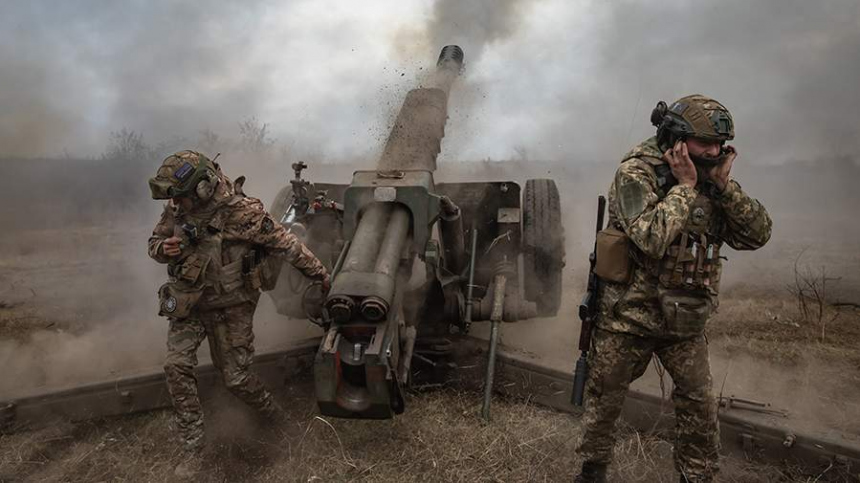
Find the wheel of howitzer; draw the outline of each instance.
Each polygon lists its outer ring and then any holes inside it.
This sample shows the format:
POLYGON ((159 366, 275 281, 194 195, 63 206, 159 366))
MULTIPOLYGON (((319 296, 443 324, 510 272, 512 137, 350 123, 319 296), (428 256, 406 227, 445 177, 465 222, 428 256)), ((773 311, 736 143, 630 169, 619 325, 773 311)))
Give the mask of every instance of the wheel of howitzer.
POLYGON ((523 216, 523 243, 525 287, 526 299, 537 304, 537 311, 540 316, 555 316, 560 308, 562 290, 562 270, 564 266, 564 237, 561 216, 559 193, 554 181, 549 179, 531 179, 526 182, 523 198, 522 210, 523 216))
MULTIPOLYGON (((302 295, 307 285, 306 281, 299 271, 286 262, 280 272, 277 283, 274 289, 268 292, 276 308, 277 312, 291 318, 306 318, 302 304, 302 295)), ((292 199, 292 187, 288 185, 280 190, 274 199, 268 211, 274 220, 280 221, 289 207, 292 199)))

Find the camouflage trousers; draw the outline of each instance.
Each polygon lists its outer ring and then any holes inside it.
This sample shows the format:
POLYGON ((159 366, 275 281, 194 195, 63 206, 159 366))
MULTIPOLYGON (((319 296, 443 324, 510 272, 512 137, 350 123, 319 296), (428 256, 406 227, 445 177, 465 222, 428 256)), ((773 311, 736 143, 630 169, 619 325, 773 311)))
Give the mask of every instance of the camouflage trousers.
POLYGON ((249 370, 254 355, 252 318, 257 305, 253 303, 246 303, 222 309, 199 311, 184 319, 171 319, 167 341, 168 353, 164 366, 168 387, 175 411, 175 424, 185 445, 193 450, 202 446, 203 430, 203 410, 198 393, 197 380, 194 370, 197 364, 197 350, 204 339, 208 338, 211 357, 214 365, 221 373, 225 386, 235 395, 265 416, 272 416, 280 409, 258 376, 249 370))
POLYGON ((675 407, 676 422, 674 446, 675 468, 691 482, 710 482, 718 470, 720 445, 716 398, 712 394, 712 379, 710 371, 707 342, 704 336, 681 340, 644 337, 595 329, 589 354, 589 377, 586 388, 586 404, 583 418, 584 428, 583 440, 578 450, 585 460, 606 464, 610 462, 615 441, 615 423, 621 412, 630 383, 643 375, 654 353, 675 382, 672 397, 675 407))

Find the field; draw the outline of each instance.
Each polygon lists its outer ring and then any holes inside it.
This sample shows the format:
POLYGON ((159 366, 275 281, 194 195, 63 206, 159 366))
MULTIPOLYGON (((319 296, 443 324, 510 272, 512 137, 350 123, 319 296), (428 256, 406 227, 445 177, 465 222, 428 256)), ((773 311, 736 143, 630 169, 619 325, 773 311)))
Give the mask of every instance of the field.
MULTIPOLYGON (((570 481, 580 464, 574 451, 581 435, 577 419, 520 401, 494 400, 492 423, 483 423, 479 416, 480 394, 442 390, 411 394, 407 402, 409 409, 402 417, 387 421, 350 421, 320 417, 310 396, 312 388, 301 381, 278 396, 289 402, 290 425, 264 429, 229 396, 208 402, 210 439, 199 481, 392 482, 465 482, 570 481)), ((33 432, 0 437, 0 481, 175 481, 174 468, 182 459, 179 446, 170 439, 168 410, 117 419, 67 424, 33 432)), ((672 470, 671 446, 667 441, 624 427, 616 449, 617 458, 611 481, 676 482, 678 477, 672 470)), ((749 483, 779 481, 813 481, 793 469, 753 463, 735 458, 726 458, 720 481, 749 483)), ((817 481, 841 481, 825 476, 817 481)))
MULTIPOLYGON (((775 220, 772 243, 757 253, 728 253, 722 306, 708 329, 716 391, 764 401, 791 413, 807 427, 825 427, 856 441, 860 436, 860 262, 856 249, 860 229, 852 216, 860 198, 847 183, 860 169, 838 166, 740 167, 737 175, 746 189, 763 200, 775 220)), ((160 207, 138 189, 144 178, 133 171, 117 178, 116 203, 104 196, 77 196, 86 187, 87 170, 55 186, 48 182, 33 194, 7 180, 0 181, 0 221, 6 229, 0 244, 0 363, 4 368, 0 399, 32 389, 115 377, 158 366, 164 354, 165 323, 155 316, 155 294, 163 269, 146 258, 145 243, 160 207)), ((304 381, 279 394, 292 411, 290 426, 264 431, 227 397, 208 402, 211 439, 202 480, 219 481, 570 481, 579 463, 573 450, 579 439, 579 420, 520 401, 497 400, 493 422, 483 424, 477 417, 478 394, 448 390, 412 393, 405 416, 386 422, 344 421, 319 417, 304 381)), ((125 418, 65 424, 43 430, 0 436, 0 481, 162 481, 171 479, 178 455, 167 428, 168 412, 160 411, 125 418)), ((567 240, 566 296, 561 316, 503 326, 503 343, 550 365, 569 370, 573 363, 578 327, 574 314, 585 280, 585 259, 592 243, 593 203, 615 166, 492 162, 441 165, 440 179, 496 179, 554 176, 561 187, 567 240)), ((625 428, 616 450, 619 457, 612 470, 616 481, 677 481, 671 465, 671 445, 666 439, 625 428)), ((792 469, 727 457, 720 481, 845 481, 846 474, 804 475, 792 469)), ((257 346, 261 349, 289 338, 305 337, 317 333, 307 322, 278 318, 265 298, 256 318, 257 346)), ((268 201, 280 181, 251 174, 247 190, 268 201)), ((329 166, 310 171, 328 181, 348 182, 350 169, 329 166)), ((33 160, 15 165, 21 170, 48 170, 33 160)), ((651 368, 640 384, 653 386, 660 378, 651 368)), ((225 162, 227 174, 242 170, 225 162)))

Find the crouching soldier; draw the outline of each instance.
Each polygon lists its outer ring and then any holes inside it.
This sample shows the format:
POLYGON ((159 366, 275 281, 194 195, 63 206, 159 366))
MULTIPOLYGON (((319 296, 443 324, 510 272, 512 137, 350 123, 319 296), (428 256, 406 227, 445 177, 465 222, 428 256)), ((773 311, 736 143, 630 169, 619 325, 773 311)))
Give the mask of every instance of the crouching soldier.
POLYGON ((599 235, 595 271, 601 281, 598 311, 589 358, 590 373, 585 390, 584 436, 579 451, 585 461, 577 482, 604 482, 615 439, 615 426, 629 385, 643 374, 655 354, 672 378, 676 421, 674 448, 675 464, 682 482, 711 482, 718 468, 719 436, 716 399, 713 394, 705 326, 718 301, 723 244, 737 250, 753 250, 765 245, 771 234, 772 223, 762 203, 748 196, 729 175, 737 152, 725 142, 734 138, 734 123, 728 110, 716 100, 692 94, 669 105, 661 102, 651 115, 658 133, 631 150, 623 159, 608 193, 609 223, 599 235))
POLYGON ((166 264, 169 281, 159 288, 160 314, 169 319, 168 352, 164 368, 175 412, 175 425, 186 448, 196 453, 203 445, 204 421, 194 369, 197 364, 196 352, 204 339, 208 338, 211 357, 227 388, 265 418, 276 421, 283 417, 283 410, 250 367, 254 353, 252 320, 261 291, 273 288, 281 263, 288 261, 308 277, 328 285, 328 274, 322 263, 293 234, 289 233, 266 212, 261 201, 244 195, 241 177, 235 183, 223 174, 217 164, 195 151, 182 151, 166 158, 149 184, 153 199, 168 201, 148 243, 149 255, 158 262, 166 264))

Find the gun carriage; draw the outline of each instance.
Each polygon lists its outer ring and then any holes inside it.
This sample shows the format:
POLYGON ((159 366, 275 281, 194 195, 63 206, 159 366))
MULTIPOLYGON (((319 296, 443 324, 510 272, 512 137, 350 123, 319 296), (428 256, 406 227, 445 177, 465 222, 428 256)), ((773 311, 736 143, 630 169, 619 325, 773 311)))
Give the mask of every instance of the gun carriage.
POLYGON ((499 323, 557 314, 561 298, 561 270, 565 261, 558 192, 552 179, 527 180, 524 190, 514 181, 435 183, 434 174, 447 118, 448 94, 463 65, 463 51, 457 46, 446 46, 439 56, 433 87, 413 88, 406 97, 375 170, 355 172, 349 185, 311 183, 301 178, 305 163, 294 164, 295 178, 276 197, 271 214, 289 229, 300 235, 308 246, 327 263, 332 273, 331 290, 326 294, 302 278, 292 267, 285 266, 272 297, 280 314, 311 319, 326 329, 314 363, 315 391, 322 414, 363 418, 388 418, 404 410, 402 391, 412 378, 413 362, 432 368, 442 367, 458 336, 467 335, 473 322, 493 322, 493 351, 499 323))

